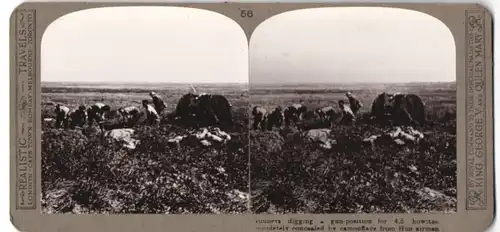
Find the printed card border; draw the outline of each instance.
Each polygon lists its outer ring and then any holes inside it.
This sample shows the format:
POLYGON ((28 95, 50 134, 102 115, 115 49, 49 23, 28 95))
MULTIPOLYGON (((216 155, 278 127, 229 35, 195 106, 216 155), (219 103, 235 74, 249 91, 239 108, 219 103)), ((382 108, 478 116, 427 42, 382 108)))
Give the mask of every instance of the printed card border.
POLYGON ((123 231, 148 230, 163 231, 167 225, 175 231, 185 230, 226 231, 238 230, 243 231, 258 231, 259 219, 280 219, 285 222, 298 219, 312 219, 327 223, 331 220, 353 218, 368 218, 373 220, 375 226, 394 224, 395 228, 415 218, 422 219, 431 219, 438 218, 440 231, 462 230, 487 226, 484 222, 490 222, 493 217, 493 167, 490 161, 493 157, 493 133, 491 128, 493 124, 492 79, 492 32, 492 15, 483 7, 478 4, 390 3, 222 3, 122 2, 117 1, 99 2, 81 2, 70 0, 66 2, 29 2, 21 4, 14 12, 11 18, 11 61, 11 97, 11 125, 11 222, 21 230, 40 228, 44 231, 64 228, 69 229, 68 223, 74 223, 73 231, 86 231, 106 226, 108 232, 120 227, 123 231), (58 17, 75 11, 109 6, 168 6, 187 7, 212 11, 222 14, 232 19, 242 27, 249 39, 255 28, 262 22, 279 14, 296 10, 326 7, 374 6, 399 8, 417 11, 434 16, 447 7, 453 8, 451 18, 465 18, 464 27, 461 31, 449 27, 455 37, 457 52, 457 70, 465 71, 464 75, 457 73, 457 109, 461 104, 462 110, 457 112, 457 127, 457 133, 466 133, 459 142, 457 135, 457 149, 465 148, 463 155, 457 156, 457 181, 464 181, 468 183, 457 183, 457 212, 453 214, 377 214, 359 215, 345 214, 323 215, 308 214, 302 215, 268 215, 254 214, 232 215, 115 215, 111 216, 71 215, 42 215, 40 209, 40 174, 40 120, 40 52, 41 36, 48 25, 58 17), (31 64, 32 72, 21 71, 21 55, 31 53, 31 64), (20 44, 23 34, 28 32, 32 27, 30 50, 20 44), (467 223, 454 221, 463 218, 475 218, 467 223), (469 53, 469 46, 478 49, 478 56, 473 49, 471 57, 469 53), (32 16, 30 23, 20 16, 32 16), (109 226, 112 221, 121 222, 120 224, 109 226), (26 179, 19 178, 21 174, 26 174, 26 179), (24 134, 22 128, 32 134, 24 134), (152 224, 144 224, 144 219, 152 224), (142 225, 130 225, 135 222, 142 225), (478 144, 471 143, 470 139, 478 144), (191 225, 186 228, 181 226, 191 225))
POLYGON ((16 132, 17 160, 16 175, 17 179, 16 184, 16 209, 31 210, 37 208, 37 200, 36 195, 37 189, 35 181, 37 174, 37 168, 36 166, 37 156, 36 144, 37 140, 36 129, 37 112, 35 88, 38 76, 36 69, 37 65, 36 54, 36 9, 30 10, 25 9, 16 11, 16 53, 15 60, 16 66, 15 75, 17 79, 16 93, 17 113, 14 121, 17 128, 16 132), (20 62, 22 58, 25 62, 20 62))
POLYGON ((467 10, 465 27, 466 29, 466 44, 467 61, 465 65, 465 71, 467 78, 466 84, 467 98, 466 104, 467 120, 466 133, 468 137, 466 145, 467 157, 467 166, 466 170, 468 181, 466 188, 467 199, 466 210, 485 210, 487 202, 486 191, 486 187, 487 177, 485 171, 476 171, 487 166, 486 147, 487 136, 486 129, 486 108, 485 79, 484 73, 486 68, 485 65, 485 57, 484 40, 485 36, 484 27, 484 11, 472 10, 467 10), (477 98, 482 98, 482 109, 483 114, 480 114, 480 119, 476 118, 478 109, 474 108, 477 98), (478 149, 476 142, 481 144, 480 151, 478 149), (476 135, 479 129, 479 135, 484 135, 483 137, 476 135), (477 157, 477 153, 481 153, 481 157, 477 157))

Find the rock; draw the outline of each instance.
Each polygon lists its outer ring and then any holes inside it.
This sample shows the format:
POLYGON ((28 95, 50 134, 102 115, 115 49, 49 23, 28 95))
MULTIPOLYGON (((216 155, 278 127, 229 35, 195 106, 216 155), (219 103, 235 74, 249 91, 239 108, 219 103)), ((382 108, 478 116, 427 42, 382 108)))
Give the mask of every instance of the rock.
POLYGON ((382 144, 385 137, 391 138, 393 142, 398 145, 405 145, 408 143, 412 143, 416 144, 420 142, 424 137, 423 133, 416 130, 410 126, 402 128, 403 127, 395 127, 390 130, 383 133, 382 134, 372 135, 362 140, 364 143, 368 143, 373 146, 382 144))
POLYGON ((176 134, 172 134, 172 138, 167 141, 170 143, 174 143, 180 146, 181 142, 188 141, 186 140, 193 141, 199 141, 200 144, 204 146, 211 146, 216 143, 224 143, 231 140, 231 136, 227 133, 218 128, 200 128, 193 131, 182 132, 182 135, 176 134))
POLYGON ((394 142, 398 145, 405 145, 405 142, 403 140, 399 139, 395 139, 394 142))
POLYGON ((115 141, 122 144, 125 148, 131 149, 135 149, 137 144, 138 144, 140 140, 134 139, 132 137, 135 131, 133 129, 127 128, 123 128, 125 129, 114 129, 109 131, 105 131, 104 134, 105 137, 111 138, 115 141))
POLYGON ((53 118, 44 118, 44 121, 47 122, 52 122, 56 120, 53 118))
POLYGON ((314 143, 318 143, 320 147, 327 149, 331 149, 332 148, 332 144, 336 144, 336 140, 332 138, 331 137, 331 130, 329 129, 311 129, 306 132, 305 136, 308 141, 314 143))

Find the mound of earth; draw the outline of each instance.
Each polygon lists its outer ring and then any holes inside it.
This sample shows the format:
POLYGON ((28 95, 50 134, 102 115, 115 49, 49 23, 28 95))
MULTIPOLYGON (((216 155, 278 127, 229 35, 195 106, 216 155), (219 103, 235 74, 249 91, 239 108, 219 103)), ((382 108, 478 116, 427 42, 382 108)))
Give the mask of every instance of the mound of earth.
MULTIPOLYGON (((278 152, 281 150, 284 143, 285 142, 283 137, 281 136, 279 132, 275 131, 271 131, 257 132, 251 131, 250 134, 250 143, 252 144, 252 148, 256 148, 255 152, 256 151, 260 151, 265 152, 265 154, 271 153, 278 152)), ((250 152, 254 155, 258 155, 260 154, 254 152, 254 149, 250 152)))

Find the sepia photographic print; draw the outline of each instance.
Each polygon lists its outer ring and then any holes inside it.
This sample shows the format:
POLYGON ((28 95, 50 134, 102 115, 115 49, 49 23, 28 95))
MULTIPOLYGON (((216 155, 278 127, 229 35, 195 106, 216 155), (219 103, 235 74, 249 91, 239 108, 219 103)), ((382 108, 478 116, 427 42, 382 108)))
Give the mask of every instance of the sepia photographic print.
POLYGON ((71 0, 63 2, 26 2, 18 6, 10 17, 11 103, 10 220, 18 231, 118 231, 122 232, 155 231, 193 232, 360 231, 422 232, 485 231, 494 219, 493 99, 492 16, 485 7, 478 4, 390 3, 209 3, 123 2, 119 0, 81 2, 71 0))
POLYGON ((386 8, 349 8, 306 9, 288 12, 269 18, 257 27, 250 40, 250 102, 252 106, 251 150, 251 185, 252 211, 256 213, 281 214, 299 213, 318 214, 347 213, 399 213, 456 212, 457 202, 456 107, 455 46, 453 37, 446 25, 433 17, 414 11, 386 8))
POLYGON ((42 209, 44 213, 80 213, 237 214, 247 211, 248 188, 247 81, 247 41, 239 26, 224 16, 208 11, 184 8, 131 7, 91 9, 66 15, 51 24, 44 35, 42 46, 42 80, 41 113, 42 121, 42 209), (215 26, 206 27, 206 21, 215 26))

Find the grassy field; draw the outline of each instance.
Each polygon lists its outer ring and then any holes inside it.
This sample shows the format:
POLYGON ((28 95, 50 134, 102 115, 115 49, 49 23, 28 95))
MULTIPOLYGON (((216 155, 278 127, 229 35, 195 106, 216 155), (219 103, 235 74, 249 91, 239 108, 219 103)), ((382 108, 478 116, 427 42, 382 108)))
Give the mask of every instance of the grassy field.
MULTIPOLYGON (((168 146, 167 141, 175 130, 167 124, 157 128, 141 127, 136 128, 136 138, 142 142, 133 150, 129 150, 107 140, 102 140, 96 128, 84 128, 84 130, 57 130, 45 122, 42 126, 42 208, 45 213, 233 213, 245 213, 248 209, 248 134, 246 128, 236 128, 231 132, 232 140, 225 144, 218 144, 208 148, 197 145, 183 146, 178 150, 168 146)), ((109 104, 113 111, 122 106, 140 106, 143 99, 149 99, 148 92, 155 91, 163 97, 167 104, 167 112, 171 112, 182 95, 192 90, 188 84, 138 84, 42 83, 42 118, 54 117, 53 111, 56 106, 46 103, 60 103, 73 108, 81 104, 88 106, 97 101, 109 104)), ((208 85, 196 84, 197 91, 225 95, 232 104, 235 118, 242 124, 248 123, 246 86, 228 84, 208 85)))
MULTIPOLYGON (((167 111, 172 112, 181 96, 191 91, 190 84, 157 84, 132 84, 128 83, 120 84, 111 84, 101 83, 97 84, 87 83, 64 83, 56 82, 54 83, 42 83, 42 104, 49 102, 57 102, 72 107, 76 107, 80 104, 89 105, 95 102, 104 102, 115 109, 122 106, 133 106, 140 107, 143 99, 150 100, 149 92, 154 91, 161 95, 167 104, 167 111)), ((247 94, 248 89, 247 85, 229 84, 195 84, 197 91, 202 92, 222 94, 238 109, 246 106, 248 101, 247 94)))
POLYGON ((304 141, 295 129, 275 129, 271 131, 250 131, 251 173, 251 187, 252 211, 258 213, 353 213, 456 212, 456 90, 455 83, 437 83, 388 85, 372 84, 334 85, 250 85, 250 102, 252 106, 259 105, 271 109, 278 105, 284 107, 296 103, 302 103, 310 109, 327 106, 337 107, 337 100, 346 99, 345 92, 350 91, 357 96, 364 106, 360 111, 359 116, 370 112, 372 102, 376 96, 384 91, 391 93, 398 92, 407 92, 419 94, 427 107, 427 118, 439 123, 434 126, 417 127, 418 130, 429 135, 419 144, 400 147, 395 145, 379 146, 373 150, 362 143, 363 139, 386 128, 376 128, 361 120, 356 126, 337 126, 332 130, 337 143, 333 149, 325 150, 304 141))
MULTIPOLYGON (((399 147, 391 145, 372 148, 363 146, 361 140, 383 128, 375 128, 362 122, 355 126, 340 126, 333 129, 338 144, 330 151, 320 149, 305 142, 293 128, 283 128, 270 131, 250 131, 245 127, 233 128, 231 141, 223 145, 216 145, 208 148, 194 145, 183 147, 179 150, 169 147, 166 142, 172 135, 172 127, 164 124, 160 128, 136 127, 136 136, 141 142, 135 150, 129 150, 100 138, 96 128, 63 131, 54 129, 48 124, 42 124, 42 209, 47 213, 245 213, 249 209, 256 213, 349 213, 372 212, 396 213, 405 212, 455 212, 456 208, 456 90, 454 82, 433 84, 365 85, 250 85, 250 93, 247 85, 211 84, 195 84, 199 92, 224 94, 233 106, 233 114, 240 124, 247 125, 252 122, 248 114, 250 106, 259 105, 271 108, 301 102, 310 108, 330 105, 336 107, 337 101, 344 98, 345 91, 352 91, 362 102, 361 115, 369 112, 373 100, 381 91, 418 93, 427 105, 429 119, 439 122, 437 126, 416 128, 422 132, 433 134, 418 145, 399 147), (251 191, 251 207, 247 208, 250 185, 251 191), (249 150, 251 163, 250 180, 248 166, 249 150)), ((149 99, 148 92, 157 91, 167 103, 167 112, 171 112, 181 96, 191 90, 188 84, 140 84, 42 83, 42 118, 53 117, 54 106, 46 103, 60 103, 72 107, 82 104, 89 105, 97 101, 109 104, 114 109, 123 106, 140 106, 142 99, 149 99)))

